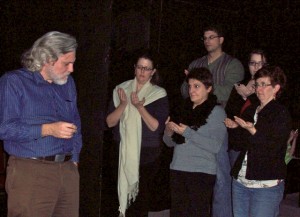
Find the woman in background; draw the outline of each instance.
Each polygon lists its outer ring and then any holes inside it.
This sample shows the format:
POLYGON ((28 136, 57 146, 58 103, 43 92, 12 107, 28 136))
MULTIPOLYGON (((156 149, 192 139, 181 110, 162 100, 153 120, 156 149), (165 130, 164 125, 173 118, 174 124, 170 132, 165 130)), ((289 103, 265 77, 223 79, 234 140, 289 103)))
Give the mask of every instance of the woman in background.
MULTIPOLYGON (((228 118, 233 119, 234 116, 240 116, 247 107, 252 104, 258 102, 258 99, 255 93, 254 82, 255 84, 254 77, 255 73, 260 69, 267 64, 267 59, 266 55, 264 51, 260 49, 255 49, 249 54, 248 63, 249 70, 251 78, 247 78, 235 85, 231 92, 230 96, 226 105, 225 110, 228 118)), ((228 148, 230 163, 232 167, 239 154, 241 147, 239 147, 239 142, 236 137, 236 133, 232 133, 229 129, 228 134, 229 139, 228 144, 228 148)))

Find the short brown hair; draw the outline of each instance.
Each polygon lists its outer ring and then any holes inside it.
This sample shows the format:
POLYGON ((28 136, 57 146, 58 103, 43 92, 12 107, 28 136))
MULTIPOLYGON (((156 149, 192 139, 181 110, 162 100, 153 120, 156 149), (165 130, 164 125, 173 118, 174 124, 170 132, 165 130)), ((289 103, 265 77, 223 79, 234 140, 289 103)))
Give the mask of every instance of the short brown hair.
POLYGON ((285 74, 281 68, 277 66, 265 66, 258 70, 254 76, 255 81, 256 80, 263 77, 269 77, 270 79, 270 81, 273 87, 276 85, 280 85, 280 88, 276 95, 276 99, 280 97, 282 92, 286 85, 287 79, 285 74))

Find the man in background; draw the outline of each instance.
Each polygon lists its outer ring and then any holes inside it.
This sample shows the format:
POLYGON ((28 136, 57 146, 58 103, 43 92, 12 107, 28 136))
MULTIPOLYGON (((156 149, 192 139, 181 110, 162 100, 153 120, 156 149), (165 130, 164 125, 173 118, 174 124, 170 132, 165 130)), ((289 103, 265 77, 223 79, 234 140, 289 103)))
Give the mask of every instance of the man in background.
MULTIPOLYGON (((214 83, 214 93, 217 97, 220 104, 221 103, 224 108, 229 97, 234 84, 240 81, 244 78, 244 69, 242 64, 238 59, 234 58, 222 51, 222 46, 224 42, 224 35, 221 27, 217 26, 210 26, 205 28, 203 33, 204 33, 202 40, 207 51, 207 55, 204 56, 195 60, 189 65, 188 70, 184 70, 187 75, 189 71, 194 68, 205 67, 209 69, 213 75, 214 83)), ((188 97, 188 90, 187 83, 184 81, 181 87, 181 91, 182 95, 186 98, 188 97)))

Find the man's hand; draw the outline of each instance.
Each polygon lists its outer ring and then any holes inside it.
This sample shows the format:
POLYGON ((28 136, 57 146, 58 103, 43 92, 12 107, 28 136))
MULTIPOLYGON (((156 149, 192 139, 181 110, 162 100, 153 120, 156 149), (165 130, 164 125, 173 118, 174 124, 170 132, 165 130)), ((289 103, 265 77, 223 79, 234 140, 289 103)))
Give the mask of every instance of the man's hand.
POLYGON ((61 122, 57 122, 45 124, 42 125, 42 137, 48 136, 52 136, 57 138, 68 139, 72 138, 73 136, 77 131, 77 126, 71 123, 60 121, 61 122))

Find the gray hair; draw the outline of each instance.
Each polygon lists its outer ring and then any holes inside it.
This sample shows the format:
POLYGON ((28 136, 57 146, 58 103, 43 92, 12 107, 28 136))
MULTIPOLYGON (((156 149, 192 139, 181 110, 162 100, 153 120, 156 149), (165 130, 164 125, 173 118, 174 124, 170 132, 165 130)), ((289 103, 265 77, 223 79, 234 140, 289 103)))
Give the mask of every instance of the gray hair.
POLYGON ((72 36, 68 34, 62 33, 57 31, 53 31, 47 33, 35 41, 32 47, 28 50, 22 55, 21 62, 24 68, 26 68, 31 71, 40 71, 46 62, 47 63, 53 61, 57 61, 60 56, 67 53, 76 51, 78 45, 76 39, 72 36))

